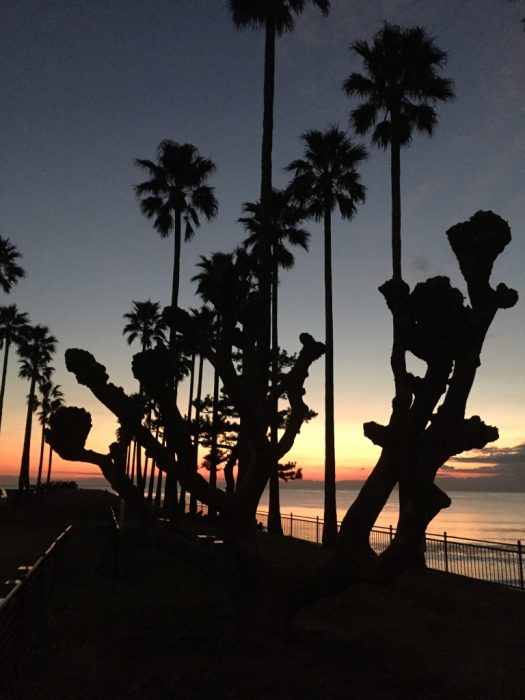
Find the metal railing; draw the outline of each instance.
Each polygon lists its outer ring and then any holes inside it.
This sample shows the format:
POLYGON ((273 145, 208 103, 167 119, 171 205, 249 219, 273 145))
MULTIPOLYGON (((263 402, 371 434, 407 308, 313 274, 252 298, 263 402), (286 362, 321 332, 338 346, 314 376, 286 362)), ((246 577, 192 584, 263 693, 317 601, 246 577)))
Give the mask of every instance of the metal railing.
POLYGON ((0 599, 0 675, 2 691, 7 691, 16 679, 25 656, 30 647, 31 641, 37 630, 46 605, 56 582, 58 574, 66 557, 68 541, 72 526, 68 526, 33 565, 18 566, 17 579, 1 582, 5 587, 12 586, 6 596, 0 599))
MULTIPOLYGON (((522 542, 518 540, 516 544, 486 541, 450 536, 445 532, 441 534, 426 533, 426 564, 430 568, 502 585, 525 592, 524 554, 522 542)), ((317 517, 299 517, 291 513, 280 516, 283 534, 319 544, 322 540, 323 519, 317 517)), ((387 548, 395 536, 395 528, 375 526, 370 533, 370 543, 374 551, 379 554, 387 548)), ((268 523, 268 511, 257 511, 257 520, 266 528, 268 523)))

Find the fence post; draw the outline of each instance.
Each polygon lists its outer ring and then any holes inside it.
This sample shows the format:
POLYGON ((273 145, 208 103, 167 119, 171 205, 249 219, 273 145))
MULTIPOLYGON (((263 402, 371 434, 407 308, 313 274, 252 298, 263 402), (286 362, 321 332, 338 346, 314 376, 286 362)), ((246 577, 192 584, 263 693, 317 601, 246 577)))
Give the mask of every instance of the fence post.
POLYGON ((518 549, 519 570, 520 582, 520 589, 525 592, 524 574, 523 561, 523 555, 522 544, 519 539, 517 543, 518 549))
POLYGON ((393 529, 391 523, 389 526, 389 532, 390 544, 392 544, 393 540, 393 529))
POLYGON ((319 544, 319 517, 317 514, 316 519, 316 543, 319 544))
POLYGON ((290 536, 293 536, 293 513, 290 513, 290 536))
POLYGON ((447 534, 448 533, 444 532, 443 537, 444 551, 445 571, 447 572, 449 571, 448 562, 448 553, 447 538, 447 534))

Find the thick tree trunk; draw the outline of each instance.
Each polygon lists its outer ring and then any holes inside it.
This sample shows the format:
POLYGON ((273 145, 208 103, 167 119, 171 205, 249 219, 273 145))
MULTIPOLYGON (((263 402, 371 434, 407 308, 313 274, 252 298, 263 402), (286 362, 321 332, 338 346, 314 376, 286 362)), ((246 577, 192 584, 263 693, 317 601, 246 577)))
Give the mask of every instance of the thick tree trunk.
POLYGON ((336 484, 335 451, 334 396, 334 362, 333 329, 332 271, 331 218, 331 213, 327 204, 324 213, 324 273, 325 295, 325 343, 326 347, 325 360, 325 476, 324 499, 324 523, 322 540, 324 546, 334 546, 337 535, 336 484))

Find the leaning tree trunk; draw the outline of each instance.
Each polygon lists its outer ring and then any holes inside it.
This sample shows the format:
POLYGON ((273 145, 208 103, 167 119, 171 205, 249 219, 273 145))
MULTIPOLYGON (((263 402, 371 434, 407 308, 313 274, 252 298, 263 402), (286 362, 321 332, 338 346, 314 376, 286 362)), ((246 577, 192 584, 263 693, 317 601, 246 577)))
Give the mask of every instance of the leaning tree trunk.
POLYGON ((6 383, 6 377, 8 362, 8 357, 10 345, 10 340, 8 335, 5 339, 4 359, 3 364, 1 384, 0 391, 0 429, 1 427, 3 412, 3 407, 5 391, 6 383))
POLYGON ((30 488, 29 471, 31 436, 32 423, 33 405, 35 396, 36 380, 36 376, 33 376, 31 380, 26 419, 24 438, 23 448, 19 478, 18 490, 26 490, 30 488))
POLYGON ((324 272, 325 294, 325 343, 326 347, 325 360, 325 475, 324 498, 324 521, 322 541, 325 546, 334 546, 337 535, 336 484, 335 451, 334 398, 334 358, 333 325, 332 276, 331 221, 331 213, 327 204, 324 213, 324 272))

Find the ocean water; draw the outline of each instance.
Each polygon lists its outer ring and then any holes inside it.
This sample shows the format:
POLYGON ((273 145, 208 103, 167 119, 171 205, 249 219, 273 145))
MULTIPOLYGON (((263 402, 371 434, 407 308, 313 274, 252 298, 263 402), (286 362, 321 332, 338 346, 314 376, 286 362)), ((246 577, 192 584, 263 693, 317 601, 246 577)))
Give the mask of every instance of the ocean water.
MULTIPOLYGON (((525 493, 457 491, 448 491, 452 504, 448 509, 444 509, 430 524, 427 534, 442 534, 446 532, 448 536, 515 544, 518 539, 525 543, 525 493)), ((286 515, 292 513, 298 517, 323 517, 323 490, 318 488, 302 488, 296 484, 284 484, 280 490, 281 514, 286 515)), ((375 524, 383 527, 396 526, 398 511, 397 492, 394 491, 375 524)), ((338 520, 341 521, 346 511, 357 495, 358 490, 340 489, 337 493, 337 506, 338 520)), ((268 498, 266 492, 260 504, 261 509, 267 509, 268 498)))
MULTIPOLYGON (((525 542, 525 492, 490 492, 449 490, 448 494, 453 504, 447 509, 442 510, 429 526, 427 533, 441 535, 446 532, 447 536, 505 543, 525 542)), ((311 482, 307 485, 296 482, 281 485, 280 492, 281 512, 284 517, 292 513, 298 517, 323 517, 323 488, 311 482)), ((375 524, 382 527, 396 526, 398 514, 397 491, 393 493, 375 524)), ((338 521, 342 520, 347 509, 356 497, 358 489, 339 488, 337 492, 337 503, 338 521)), ((109 488, 108 482, 100 478, 76 480, 81 488, 109 488)), ((16 488, 17 479, 13 477, 4 477, 0 475, 0 488, 16 488)), ((260 510, 268 510, 268 495, 265 491, 260 503, 260 510)))

